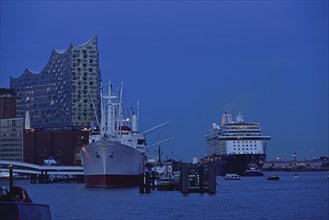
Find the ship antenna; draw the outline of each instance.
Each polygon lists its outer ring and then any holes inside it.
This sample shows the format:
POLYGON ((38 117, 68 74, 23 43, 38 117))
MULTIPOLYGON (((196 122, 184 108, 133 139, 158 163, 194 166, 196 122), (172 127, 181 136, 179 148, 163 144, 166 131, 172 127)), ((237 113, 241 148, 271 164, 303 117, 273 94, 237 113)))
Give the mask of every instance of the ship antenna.
POLYGON ((139 111, 140 113, 139 108, 139 100, 137 100, 137 115, 135 116, 134 123, 135 130, 138 131, 138 127, 139 115, 139 111))
POLYGON ((162 162, 161 159, 161 147, 159 144, 158 153, 158 162, 161 163, 162 162))
POLYGON ((139 113, 140 114, 139 104, 139 100, 137 100, 137 120, 139 120, 139 115, 140 117, 139 113))

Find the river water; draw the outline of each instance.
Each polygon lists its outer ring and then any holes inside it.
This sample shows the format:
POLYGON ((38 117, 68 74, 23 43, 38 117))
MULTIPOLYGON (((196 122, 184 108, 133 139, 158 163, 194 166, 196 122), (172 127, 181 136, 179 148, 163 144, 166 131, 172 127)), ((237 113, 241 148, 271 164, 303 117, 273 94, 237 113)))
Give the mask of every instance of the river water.
MULTIPOLYGON (((176 191, 153 191, 149 194, 140 194, 138 188, 105 189, 99 188, 89 188, 80 183, 37 184, 33 185, 26 181, 16 181, 13 185, 18 185, 26 189, 35 203, 46 204, 50 206, 52 220, 75 219, 156 219, 308 219, 329 219, 329 185, 328 172, 300 172, 298 178, 293 177, 295 173, 285 172, 276 172, 280 177, 280 181, 270 181, 265 178, 275 172, 264 172, 265 176, 261 177, 241 177, 241 180, 225 180, 221 177, 217 177, 217 193, 212 195, 206 194, 192 193, 184 195, 176 191)), ((1 180, 0 185, 8 187, 8 182, 1 180)))

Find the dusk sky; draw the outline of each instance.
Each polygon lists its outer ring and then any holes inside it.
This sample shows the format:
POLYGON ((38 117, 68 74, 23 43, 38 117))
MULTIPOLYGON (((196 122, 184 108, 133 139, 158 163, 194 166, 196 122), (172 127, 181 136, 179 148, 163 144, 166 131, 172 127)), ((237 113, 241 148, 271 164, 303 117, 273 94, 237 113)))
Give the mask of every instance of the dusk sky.
POLYGON ((245 121, 260 122, 264 135, 269 135, 272 139, 268 146, 268 158, 272 159, 278 156, 284 159, 292 159, 291 155, 296 151, 298 160, 328 155, 328 1, 148 1, 5 1, 1 0, 1 35, 0 86, 9 88, 9 77, 19 77, 26 68, 37 73, 45 67, 52 49, 65 49, 72 43, 78 45, 90 40, 94 35, 98 36, 100 66, 103 81, 111 81, 118 84, 123 80, 125 87, 125 97, 133 106, 139 99, 141 112, 140 119, 140 128, 147 129, 169 120, 170 124, 160 130, 150 138, 150 142, 160 141, 168 137, 174 137, 171 141, 161 144, 164 155, 170 157, 172 151, 174 159, 182 159, 190 162, 193 156, 202 157, 206 152, 205 133, 209 131, 213 122, 219 123, 220 118, 225 109, 229 109, 234 116, 241 112, 244 116, 245 121))

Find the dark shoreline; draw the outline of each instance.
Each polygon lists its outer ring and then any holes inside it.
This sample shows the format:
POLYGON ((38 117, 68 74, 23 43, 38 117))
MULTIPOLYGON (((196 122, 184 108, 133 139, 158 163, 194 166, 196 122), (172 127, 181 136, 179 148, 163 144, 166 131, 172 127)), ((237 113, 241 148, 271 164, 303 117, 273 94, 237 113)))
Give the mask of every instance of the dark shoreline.
POLYGON ((293 172, 324 172, 328 171, 329 173, 329 169, 315 169, 317 168, 311 169, 313 168, 307 169, 302 169, 286 168, 263 168, 262 171, 276 171, 293 172))

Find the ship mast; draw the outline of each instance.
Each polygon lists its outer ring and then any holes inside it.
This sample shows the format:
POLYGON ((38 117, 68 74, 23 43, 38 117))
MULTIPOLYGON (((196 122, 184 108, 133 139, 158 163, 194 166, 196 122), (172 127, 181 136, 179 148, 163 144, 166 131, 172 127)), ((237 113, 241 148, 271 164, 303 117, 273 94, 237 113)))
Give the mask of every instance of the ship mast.
POLYGON ((122 102, 123 86, 123 82, 121 82, 121 86, 119 92, 119 97, 118 108, 117 123, 116 132, 117 130, 117 137, 119 136, 121 127, 122 127, 122 118, 123 120, 122 116, 123 112, 122 114, 122 102))
POLYGON ((114 123, 115 125, 114 116, 115 112, 114 107, 112 101, 113 97, 112 96, 112 85, 110 80, 109 82, 109 86, 108 88, 109 92, 108 96, 107 113, 108 114, 107 119, 108 135, 111 137, 115 136, 114 135, 114 123))
POLYGON ((90 98, 90 99, 92 103, 93 108, 97 123, 98 126, 101 130, 100 125, 96 111, 95 106, 93 100, 93 98, 89 90, 88 91, 90 98))
POLYGON ((102 134, 107 134, 106 119, 105 114, 106 114, 104 106, 103 93, 103 89, 101 86, 101 94, 100 92, 101 100, 100 98, 101 102, 101 113, 100 126, 100 130, 102 134))

